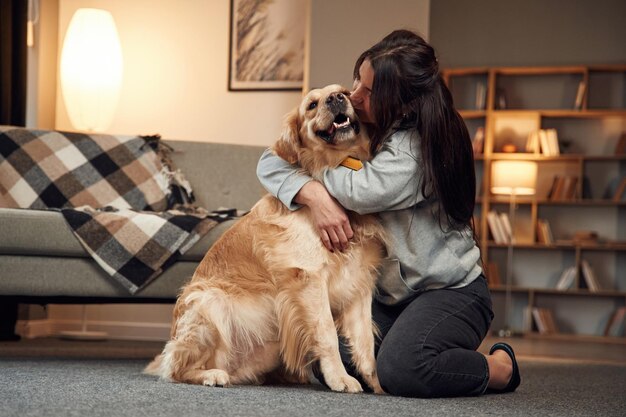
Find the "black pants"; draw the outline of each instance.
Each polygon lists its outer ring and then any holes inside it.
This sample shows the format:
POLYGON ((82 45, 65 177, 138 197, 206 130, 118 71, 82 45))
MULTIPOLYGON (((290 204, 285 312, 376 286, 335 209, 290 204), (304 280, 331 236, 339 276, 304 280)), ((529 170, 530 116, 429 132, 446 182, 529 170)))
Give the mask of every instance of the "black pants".
MULTIPOLYGON (((489 378, 488 365, 485 357, 477 351, 489 328, 493 317, 491 298, 485 279, 482 275, 468 286, 458 289, 443 289, 424 292, 407 304, 389 307, 375 301, 373 305, 373 318, 380 330, 382 340, 376 342, 377 373, 382 387, 388 394, 409 397, 441 397, 481 395, 486 389, 489 378)), ((341 357, 350 374, 358 378, 350 361, 349 348, 341 342, 341 357)))

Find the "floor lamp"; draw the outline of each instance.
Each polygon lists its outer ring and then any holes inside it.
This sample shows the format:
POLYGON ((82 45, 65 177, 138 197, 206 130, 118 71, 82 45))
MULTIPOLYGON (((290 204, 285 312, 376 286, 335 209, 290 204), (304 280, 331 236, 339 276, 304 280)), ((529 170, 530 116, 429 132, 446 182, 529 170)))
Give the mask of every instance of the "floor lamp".
MULTIPOLYGON (((75 129, 90 132, 103 132, 111 125, 114 116, 121 90, 123 71, 123 58, 121 45, 115 22, 110 12, 101 9, 81 8, 76 11, 71 19, 64 39, 60 62, 60 85, 68 116, 75 129)), ((81 331, 61 331, 61 338, 88 340, 104 340, 107 336, 106 332, 87 331, 87 306, 83 304, 81 318, 81 331)))
POLYGON ((537 172, 537 163, 529 161, 507 160, 499 160, 493 162, 491 166, 491 193, 495 195, 505 195, 509 196, 509 216, 511 224, 511 235, 508 240, 506 277, 505 288, 505 326, 497 332, 500 337, 508 337, 513 335, 513 331, 511 325, 512 284, 513 264, 513 248, 515 241, 515 229, 516 197, 534 195, 535 191, 537 172))
POLYGON ((113 120, 121 92, 123 72, 123 58, 121 45, 114 19, 110 12, 104 10, 89 8, 80 8, 73 14, 64 39, 60 62, 60 86, 69 119, 76 130, 91 132, 103 132, 109 127, 113 120))

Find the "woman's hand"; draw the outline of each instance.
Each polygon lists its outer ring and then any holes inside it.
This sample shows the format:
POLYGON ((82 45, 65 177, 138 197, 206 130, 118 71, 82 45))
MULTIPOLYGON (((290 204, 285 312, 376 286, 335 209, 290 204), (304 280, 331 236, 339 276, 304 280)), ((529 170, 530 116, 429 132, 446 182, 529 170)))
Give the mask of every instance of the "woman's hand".
POLYGON ((324 185, 317 181, 310 181, 303 186, 295 197, 295 201, 300 204, 306 205, 310 208, 314 223, 325 247, 331 251, 337 250, 342 251, 347 248, 348 240, 353 237, 353 232, 347 215, 344 208, 329 194, 324 185))

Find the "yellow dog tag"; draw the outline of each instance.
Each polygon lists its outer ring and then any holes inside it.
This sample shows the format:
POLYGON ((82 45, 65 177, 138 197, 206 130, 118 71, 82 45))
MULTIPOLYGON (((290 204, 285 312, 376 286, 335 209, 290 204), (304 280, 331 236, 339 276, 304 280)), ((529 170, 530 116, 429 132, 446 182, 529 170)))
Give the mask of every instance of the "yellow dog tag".
POLYGON ((352 157, 348 157, 344 159, 340 165, 356 171, 360 170, 363 166, 362 162, 358 159, 352 157))

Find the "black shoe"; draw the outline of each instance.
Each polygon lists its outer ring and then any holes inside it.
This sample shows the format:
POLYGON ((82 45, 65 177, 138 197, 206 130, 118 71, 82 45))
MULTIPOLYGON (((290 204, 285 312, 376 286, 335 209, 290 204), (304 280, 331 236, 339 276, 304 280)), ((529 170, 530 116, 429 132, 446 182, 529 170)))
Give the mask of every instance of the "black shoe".
POLYGON ((493 345, 488 353, 491 355, 497 350, 503 350, 508 354, 511 359, 512 363, 512 375, 506 387, 502 389, 490 389, 489 392, 499 393, 514 392, 520 384, 521 380, 519 369, 515 356, 514 352, 512 347, 506 343, 500 342, 493 345))

